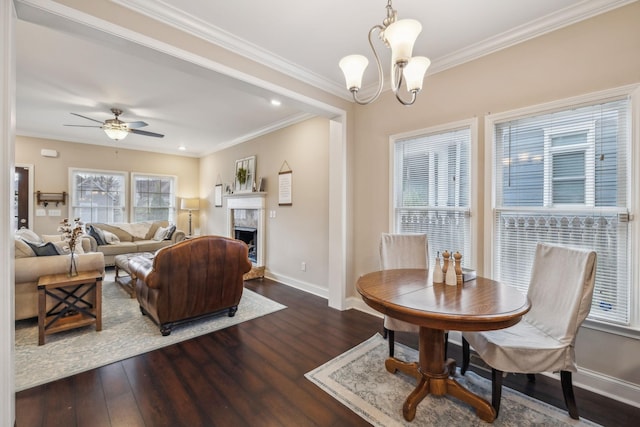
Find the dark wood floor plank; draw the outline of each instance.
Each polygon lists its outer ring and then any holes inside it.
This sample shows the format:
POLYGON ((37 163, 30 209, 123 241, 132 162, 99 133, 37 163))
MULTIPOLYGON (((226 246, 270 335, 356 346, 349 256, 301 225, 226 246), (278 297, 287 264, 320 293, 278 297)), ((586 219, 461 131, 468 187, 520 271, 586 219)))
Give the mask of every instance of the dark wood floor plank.
MULTIPOLYGON (((305 378, 304 374, 383 330, 381 319, 355 310, 341 312, 328 307, 326 300, 266 279, 247 282, 246 287, 289 307, 283 310, 200 337, 128 359, 89 372, 17 393, 16 398, 16 419, 18 427, 63 426, 85 426, 89 413, 96 412, 96 425, 127 426, 232 426, 367 426, 367 422, 305 378)), ((606 426, 632 426, 640 419, 640 409, 607 398, 576 387, 576 397, 581 416, 606 426)), ((559 381, 541 375, 533 386, 521 375, 510 375, 505 378, 504 385, 563 409, 564 405, 559 381)), ((396 333, 396 340, 417 349, 417 334, 396 333)), ((461 361, 461 352, 458 346, 449 344, 449 356, 461 361)), ((486 377, 491 374, 479 366, 472 366, 473 370, 486 377)))
POLYGON ((76 418, 78 426, 109 427, 111 423, 99 372, 95 370, 91 370, 72 377, 73 382, 73 386, 76 392, 76 418))

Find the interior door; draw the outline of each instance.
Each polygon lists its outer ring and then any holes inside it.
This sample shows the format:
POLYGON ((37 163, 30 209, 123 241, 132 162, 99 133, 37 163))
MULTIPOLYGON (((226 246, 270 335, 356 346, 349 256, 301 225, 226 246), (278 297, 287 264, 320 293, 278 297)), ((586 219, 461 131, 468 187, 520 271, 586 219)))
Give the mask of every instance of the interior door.
POLYGON ((15 185, 14 208, 14 214, 13 229, 16 230, 23 227, 30 228, 31 224, 29 222, 29 167, 15 166, 15 185))

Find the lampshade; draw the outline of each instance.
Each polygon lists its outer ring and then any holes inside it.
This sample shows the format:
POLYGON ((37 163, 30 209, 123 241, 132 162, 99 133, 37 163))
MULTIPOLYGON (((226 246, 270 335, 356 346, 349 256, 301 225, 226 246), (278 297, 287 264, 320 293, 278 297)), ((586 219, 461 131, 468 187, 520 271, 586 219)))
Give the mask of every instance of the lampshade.
POLYGON ((181 209, 184 210, 199 210, 200 201, 199 198, 182 198, 181 201, 181 209))
POLYGON ((408 64, 403 68, 403 74, 406 81, 406 86, 408 91, 420 91, 422 88, 424 76, 431 62, 429 59, 423 56, 418 56, 410 59, 408 64))
POLYGON ((351 90, 353 88, 360 89, 362 86, 362 78, 369 61, 364 55, 348 55, 341 59, 339 63, 339 66, 343 72, 345 77, 347 90, 351 90))
POLYGON ((108 127, 104 127, 103 129, 105 133, 106 133, 108 137, 114 140, 121 140, 125 139, 129 132, 127 130, 116 128, 108 127))
POLYGON ((396 64, 399 62, 408 62, 412 55, 413 46, 418 36, 422 29, 422 25, 417 20, 411 19, 403 19, 395 22, 388 26, 384 31, 384 37, 392 51, 392 63, 396 64))

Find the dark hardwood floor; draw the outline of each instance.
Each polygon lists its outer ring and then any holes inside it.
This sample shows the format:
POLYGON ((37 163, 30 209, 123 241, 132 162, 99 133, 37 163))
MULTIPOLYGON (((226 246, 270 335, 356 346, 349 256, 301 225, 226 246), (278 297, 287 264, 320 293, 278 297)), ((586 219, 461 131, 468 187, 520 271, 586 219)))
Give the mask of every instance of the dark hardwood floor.
MULTIPOLYGON (((287 309, 203 336, 103 367, 17 393, 16 398, 16 427, 49 426, 172 426, 365 426, 369 424, 304 378, 305 373, 362 342, 381 330, 381 319, 355 310, 341 312, 328 308, 326 300, 265 279, 247 282, 246 287, 286 305, 287 309)), ((637 425, 640 409, 601 396, 578 388, 576 396, 581 416, 606 426, 624 426, 637 425)), ((535 385, 527 383, 525 376, 511 375, 505 379, 505 385, 564 409, 560 384, 553 380, 539 375, 535 385)), ((412 335, 397 333, 397 339, 415 348, 418 340, 412 335)), ((461 352, 458 346, 449 343, 449 355, 461 361, 461 352)), ((475 371, 487 376, 486 372, 472 366, 475 371)))

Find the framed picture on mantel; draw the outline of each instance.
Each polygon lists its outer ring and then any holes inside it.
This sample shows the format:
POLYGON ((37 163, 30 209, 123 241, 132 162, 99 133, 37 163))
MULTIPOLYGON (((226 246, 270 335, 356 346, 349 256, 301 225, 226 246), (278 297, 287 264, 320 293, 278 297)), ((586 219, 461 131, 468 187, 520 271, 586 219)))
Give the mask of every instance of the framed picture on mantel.
POLYGON ((254 184, 255 178, 256 156, 251 156, 241 159, 235 161, 235 185, 234 192, 241 193, 252 192, 254 184))

